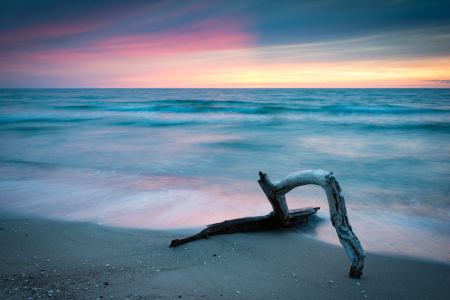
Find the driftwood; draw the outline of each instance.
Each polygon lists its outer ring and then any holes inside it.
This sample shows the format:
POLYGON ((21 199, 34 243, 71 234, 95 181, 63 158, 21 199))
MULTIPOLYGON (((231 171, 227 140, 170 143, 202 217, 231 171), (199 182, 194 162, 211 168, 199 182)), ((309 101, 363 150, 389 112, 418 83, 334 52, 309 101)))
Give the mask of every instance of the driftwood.
POLYGON ((287 206, 285 195, 294 188, 304 185, 313 184, 321 186, 325 191, 329 205, 331 222, 335 228, 341 243, 346 251, 351 262, 351 266, 349 276, 352 278, 361 278, 365 254, 363 249, 357 237, 353 232, 348 220, 344 198, 341 193, 341 189, 332 172, 329 173, 322 170, 307 170, 291 174, 280 181, 272 183, 267 175, 261 172, 258 182, 272 206, 274 211, 265 216, 243 218, 230 220, 219 223, 208 225, 206 229, 193 236, 182 239, 174 239, 169 247, 174 247, 185 243, 214 235, 248 231, 265 230, 269 229, 290 227, 296 225, 308 222, 309 216, 315 214, 319 208, 306 208, 298 210, 289 210, 287 206))
POLYGON ((308 216, 315 214, 319 207, 307 208, 289 211, 289 218, 285 223, 281 224, 274 216, 273 212, 264 216, 242 218, 224 221, 224 222, 207 225, 207 228, 195 235, 181 239, 176 239, 172 241, 170 247, 175 247, 182 244, 204 238, 208 239, 208 238, 213 235, 235 233, 235 232, 258 231, 262 230, 275 229, 286 227, 290 227, 296 225, 303 224, 308 222, 308 216))

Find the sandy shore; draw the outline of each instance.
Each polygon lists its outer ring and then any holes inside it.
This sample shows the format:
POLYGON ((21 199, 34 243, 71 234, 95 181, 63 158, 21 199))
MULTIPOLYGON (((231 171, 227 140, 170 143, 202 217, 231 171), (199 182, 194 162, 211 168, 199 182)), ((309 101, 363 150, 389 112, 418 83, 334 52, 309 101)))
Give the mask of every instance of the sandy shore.
POLYGON ((450 299, 450 265, 391 257, 367 253, 364 273, 361 279, 351 279, 347 276, 350 264, 343 248, 325 243, 290 230, 283 230, 215 236, 208 240, 201 240, 172 249, 168 247, 172 239, 182 237, 198 231, 192 230, 163 232, 106 227, 93 224, 19 218, 1 217, 0 222, 0 299, 26 299, 53 298, 86 299, 151 299, 155 298, 172 299, 184 298, 189 299, 358 299, 450 299))

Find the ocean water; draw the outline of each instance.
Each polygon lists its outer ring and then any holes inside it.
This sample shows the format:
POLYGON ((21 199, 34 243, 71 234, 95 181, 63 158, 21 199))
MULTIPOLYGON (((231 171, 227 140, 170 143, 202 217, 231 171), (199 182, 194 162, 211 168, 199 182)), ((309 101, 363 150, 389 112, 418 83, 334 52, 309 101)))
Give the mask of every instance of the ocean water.
MULTIPOLYGON (((267 173, 274 182, 293 172, 310 169, 332 171, 342 188, 346 201, 350 223, 366 251, 414 257, 450 263, 450 89, 8 89, 0 91, 0 212, 62 220, 89 221, 105 225, 155 229, 198 227, 232 218, 267 214, 272 208, 257 183, 259 170, 267 173)), ((289 209, 319 205, 321 209, 311 224, 293 229, 336 245, 339 241, 329 219, 328 205, 323 190, 315 185, 296 188, 286 196, 289 209)))

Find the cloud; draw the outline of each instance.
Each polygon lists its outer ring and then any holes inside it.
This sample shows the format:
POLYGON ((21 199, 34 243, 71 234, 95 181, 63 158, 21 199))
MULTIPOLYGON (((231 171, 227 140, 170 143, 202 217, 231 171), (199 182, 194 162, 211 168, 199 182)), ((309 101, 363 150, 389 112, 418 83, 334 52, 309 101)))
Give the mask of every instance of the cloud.
POLYGON ((206 52, 252 47, 256 36, 242 31, 240 22, 223 18, 216 18, 191 23, 180 29, 173 29, 155 32, 102 38, 81 45, 65 48, 33 47, 14 52, 4 53, 0 59, 0 66, 13 68, 19 66, 42 64, 52 65, 82 62, 95 60, 118 59, 129 57, 140 57, 144 62, 157 56, 168 56, 176 54, 206 52))
MULTIPOLYGON (((39 17, 30 18, 35 20, 31 23, 26 19, 22 20, 24 25, 19 23, 13 27, 6 26, 0 27, 0 44, 2 48, 20 45, 37 45, 44 47, 60 48, 74 45, 69 41, 76 41, 76 44, 83 44, 101 38, 124 36, 131 34, 137 34, 145 32, 166 30, 172 25, 161 26, 162 23, 172 24, 176 27, 179 22, 180 16, 187 15, 205 7, 191 2, 188 6, 180 4, 169 7, 172 2, 152 1, 147 3, 140 1, 135 1, 128 3, 117 1, 98 1, 91 5, 82 1, 77 6, 69 0, 60 4, 55 4, 59 9, 55 11, 50 9, 39 17)), ((196 20, 187 20, 184 24, 192 22, 196 20)))
MULTIPOLYGON (((337 84, 385 86, 386 82, 403 86, 416 84, 433 86, 433 78, 449 78, 450 36, 450 3, 446 1, 413 1, 320 0, 316 1, 288 0, 209 1, 203 0, 169 1, 72 0, 12 1, 0 1, 0 86, 113 86, 165 87, 190 86, 274 86, 303 87, 309 83, 317 87, 337 84)), ((448 84, 447 80, 435 80, 435 84, 448 84)))
POLYGON ((435 82, 435 84, 450 84, 450 80, 441 80, 435 79, 437 80, 425 80, 423 81, 431 82, 435 82))
POLYGON ((397 32, 420 30, 433 30, 449 26, 450 18, 446 12, 450 10, 450 1, 394 1, 382 0, 378 1, 362 0, 344 0, 336 1, 330 0, 308 1, 295 1, 281 0, 279 1, 259 1, 252 9, 258 17, 259 23, 258 28, 261 35, 260 40, 263 45, 275 45, 322 42, 359 38, 366 36, 382 35, 397 32))

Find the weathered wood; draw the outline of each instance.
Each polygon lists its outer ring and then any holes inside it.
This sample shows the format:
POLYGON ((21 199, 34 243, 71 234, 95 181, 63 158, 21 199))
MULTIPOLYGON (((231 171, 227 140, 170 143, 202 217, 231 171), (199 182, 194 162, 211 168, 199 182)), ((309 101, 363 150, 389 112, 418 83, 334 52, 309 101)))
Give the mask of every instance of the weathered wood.
MULTIPOLYGON (((280 212, 285 203, 285 194, 297 187, 310 184, 320 185, 325 191, 329 206, 331 223, 335 228, 341 243, 346 251, 351 263, 351 267, 349 275, 352 278, 360 278, 364 263, 365 253, 357 237, 353 232, 348 219, 345 203, 345 199, 341 193, 341 189, 332 172, 328 172, 315 169, 317 170, 308 170, 295 173, 289 175, 280 181, 271 183, 267 175, 260 172, 260 178, 259 182, 264 192, 268 197, 270 202, 274 204, 280 212)), ((283 215, 280 219, 284 218, 283 215)))
POLYGON ((263 191, 266 195, 273 208, 273 212, 265 216, 241 218, 208 225, 206 229, 193 236, 182 239, 173 240, 170 247, 174 247, 185 243, 214 235, 248 231, 263 230, 288 227, 308 222, 309 215, 315 214, 319 207, 288 211, 285 194, 297 187, 310 184, 320 185, 325 191, 329 206, 331 223, 335 228, 341 243, 346 251, 351 263, 351 267, 349 275, 352 278, 360 278, 364 263, 365 253, 357 237, 353 232, 348 219, 344 198, 341 193, 341 189, 332 172, 328 172, 315 169, 317 170, 308 170, 290 174, 280 181, 273 183, 265 173, 259 172, 260 179, 258 181, 263 191))
POLYGON ((248 217, 229 220, 219 223, 208 225, 206 229, 195 235, 181 239, 176 239, 171 242, 170 247, 175 247, 179 245, 203 238, 207 239, 211 236, 221 234, 227 234, 239 232, 257 231, 280 228, 289 227, 301 224, 307 223, 309 216, 315 214, 320 207, 313 208, 312 207, 289 211, 289 220, 282 224, 275 218, 273 212, 269 213, 268 215, 255 217, 248 217))
POLYGON ((260 179, 258 181, 262 189, 266 195, 273 208, 274 216, 280 223, 285 223, 289 216, 289 212, 285 197, 284 195, 277 195, 272 183, 269 178, 268 175, 261 172, 259 172, 260 179))

